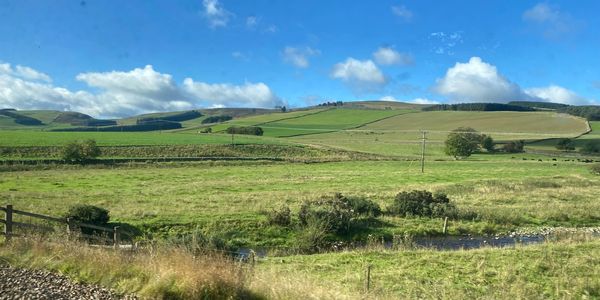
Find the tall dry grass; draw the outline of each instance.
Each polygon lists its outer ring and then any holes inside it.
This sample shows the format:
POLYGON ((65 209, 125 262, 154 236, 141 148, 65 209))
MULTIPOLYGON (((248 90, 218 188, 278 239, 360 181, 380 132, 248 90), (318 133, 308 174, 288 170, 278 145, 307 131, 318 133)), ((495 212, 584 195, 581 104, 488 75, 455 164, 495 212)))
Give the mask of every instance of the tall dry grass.
POLYGON ((57 239, 25 238, 21 239, 13 239, 11 243, 0 246, 0 259, 18 267, 40 269, 47 269, 59 272, 75 280, 102 285, 123 294, 137 294, 140 298, 155 299, 256 299, 260 297, 251 293, 246 285, 252 273, 248 265, 237 263, 232 259, 220 253, 208 252, 194 255, 185 249, 177 247, 156 246, 134 252, 93 247, 74 241, 65 242, 57 239))

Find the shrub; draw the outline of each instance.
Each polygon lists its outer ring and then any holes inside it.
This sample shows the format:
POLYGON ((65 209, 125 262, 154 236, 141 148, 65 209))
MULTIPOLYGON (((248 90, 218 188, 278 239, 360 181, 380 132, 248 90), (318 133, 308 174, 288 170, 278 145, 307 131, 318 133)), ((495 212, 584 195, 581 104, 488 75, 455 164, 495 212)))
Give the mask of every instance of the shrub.
MULTIPOLYGON (((71 206, 65 216, 67 218, 71 221, 88 224, 100 226, 107 226, 110 218, 108 210, 99 207, 88 205, 79 204, 77 205, 71 206)), ((85 234, 92 235, 101 234, 105 234, 105 232, 85 227, 79 227, 80 231, 85 234)))
POLYGON ((326 248, 328 247, 327 238, 328 234, 332 231, 330 222, 328 220, 320 218, 316 216, 309 216, 305 221, 304 227, 296 239, 296 243, 299 250, 303 252, 314 253, 326 248))
POLYGON ((306 227, 310 221, 321 224, 329 232, 343 233, 349 231, 351 219, 354 215, 349 205, 335 197, 331 199, 324 198, 312 201, 305 201, 301 206, 298 214, 299 220, 301 225, 306 227))
POLYGON ((266 216, 267 214, 268 223, 272 225, 278 225, 286 227, 292 224, 291 212, 290 208, 286 205, 283 205, 277 209, 274 209, 270 211, 267 211, 266 216))
POLYGON ((441 193, 433 195, 431 192, 423 190, 414 190, 410 192, 402 192, 397 194, 392 205, 388 208, 388 212, 393 215, 408 216, 442 217, 444 216, 451 217, 456 217, 458 213, 454 205, 450 201, 446 195, 441 193))
POLYGON ((506 152, 509 153, 519 153, 524 152, 524 148, 525 142, 522 140, 518 140, 520 141, 511 141, 505 144, 504 145, 502 149, 506 152))
POLYGON ((351 210, 354 214, 362 216, 371 217, 377 217, 381 215, 382 211, 379 205, 368 199, 361 197, 346 197, 341 194, 337 193, 334 197, 345 203, 351 210))
POLYGON ((85 141, 73 142, 66 145, 64 147, 61 154, 63 160, 70 163, 78 163, 82 164, 87 162, 100 156, 101 151, 94 140, 87 140, 85 141))

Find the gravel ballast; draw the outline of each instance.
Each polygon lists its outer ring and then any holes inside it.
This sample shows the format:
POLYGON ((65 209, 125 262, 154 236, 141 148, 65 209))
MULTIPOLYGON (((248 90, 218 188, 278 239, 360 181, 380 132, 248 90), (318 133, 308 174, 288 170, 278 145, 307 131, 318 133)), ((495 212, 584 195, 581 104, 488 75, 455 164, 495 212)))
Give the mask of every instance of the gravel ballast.
POLYGON ((103 299, 137 299, 132 296, 122 296, 115 293, 108 289, 95 285, 74 282, 67 277, 47 271, 41 270, 32 270, 16 268, 9 266, 0 266, 0 300, 9 299, 103 299))

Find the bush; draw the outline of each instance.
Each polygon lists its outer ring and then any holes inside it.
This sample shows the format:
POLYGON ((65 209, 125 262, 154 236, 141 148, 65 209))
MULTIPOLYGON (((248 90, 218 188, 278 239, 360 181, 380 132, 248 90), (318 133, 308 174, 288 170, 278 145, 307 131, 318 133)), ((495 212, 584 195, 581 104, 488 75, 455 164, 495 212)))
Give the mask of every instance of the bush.
POLYGON ((381 215, 382 211, 379 205, 368 199, 360 197, 346 197, 338 193, 334 197, 345 203, 351 210, 354 214, 362 216, 371 217, 377 217, 381 215))
POLYGON ((63 160, 70 163, 78 163, 82 164, 87 162, 100 156, 101 151, 94 140, 87 140, 85 141, 73 142, 66 145, 64 147, 61 154, 63 160))
POLYGON ((266 213, 268 221, 269 224, 273 225, 277 225, 286 227, 291 225, 292 221, 290 208, 286 205, 284 205, 276 209, 274 209, 266 213))
POLYGON ((300 224, 305 227, 309 224, 310 221, 321 224, 328 232, 344 233, 349 231, 351 219, 354 215, 349 205, 335 197, 331 199, 324 198, 312 201, 305 201, 301 206, 298 215, 300 224))
MULTIPOLYGON (((100 226, 107 226, 110 218, 109 211, 105 209, 96 206, 79 204, 77 205, 71 206, 65 216, 68 219, 73 222, 82 223, 100 226)), ((100 231, 93 229, 85 227, 79 227, 80 231, 85 234, 89 235, 106 234, 104 231, 100 231)))
POLYGON ((518 140, 520 141, 511 141, 505 144, 504 145, 502 149, 506 152, 509 153, 519 153, 524 152, 524 148, 525 142, 522 140, 518 140))
POLYGON ((458 214, 456 207, 451 203, 446 195, 441 193, 434 195, 431 192, 423 190, 414 190, 410 192, 402 192, 396 195, 394 202, 387 210, 391 215, 410 216, 441 217, 456 217, 458 214))

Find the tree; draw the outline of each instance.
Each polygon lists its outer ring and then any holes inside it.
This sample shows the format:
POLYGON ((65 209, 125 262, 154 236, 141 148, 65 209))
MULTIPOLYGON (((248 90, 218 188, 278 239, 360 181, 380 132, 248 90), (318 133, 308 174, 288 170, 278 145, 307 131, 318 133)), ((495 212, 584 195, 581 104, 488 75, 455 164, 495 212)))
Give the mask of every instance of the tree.
POLYGON ((558 150, 567 151, 575 150, 575 148, 573 140, 568 138, 565 138, 561 139, 557 142, 556 147, 558 150))
POLYGON ((482 140, 482 135, 478 133, 475 129, 467 127, 459 127, 451 132, 445 142, 445 154, 452 156, 456 159, 468 157, 472 154, 480 149, 480 144, 482 140))
POLYGON ((65 145, 62 151, 62 157, 66 162, 83 164, 84 163, 101 155, 101 149, 97 146, 96 141, 90 139, 90 140, 74 142, 65 145))
POLYGON ((585 143, 581 149, 579 151, 585 154, 596 154, 600 153, 600 144, 596 144, 594 141, 590 141, 586 143, 585 143))
POLYGON ((524 151, 524 147, 525 143, 523 140, 520 140, 516 141, 511 141, 505 144, 504 143, 503 149, 505 152, 510 153, 519 153, 524 151))
POLYGON ((491 152, 490 153, 495 151, 495 145, 494 141, 492 137, 484 134, 481 142, 481 146, 489 152, 491 152))

